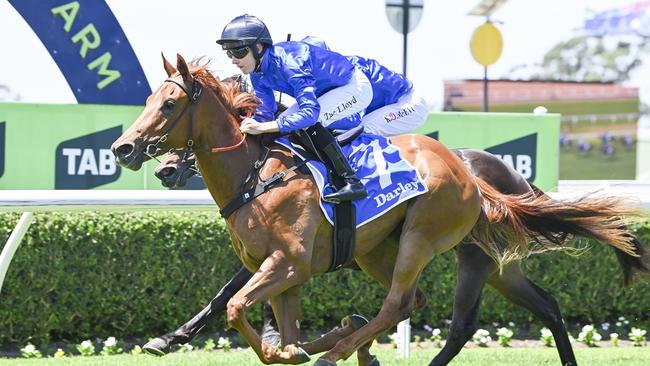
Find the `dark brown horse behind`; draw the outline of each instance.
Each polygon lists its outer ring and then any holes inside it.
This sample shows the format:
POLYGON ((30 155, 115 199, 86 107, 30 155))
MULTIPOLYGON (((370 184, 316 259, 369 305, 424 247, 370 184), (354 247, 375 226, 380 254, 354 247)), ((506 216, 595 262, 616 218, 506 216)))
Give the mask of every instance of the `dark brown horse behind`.
MULTIPOLYGON (((564 222, 565 232, 596 237, 631 255, 636 255, 632 237, 623 229, 624 217, 639 213, 615 199, 593 197, 576 203, 559 203, 545 196, 526 195, 514 197, 501 194, 481 179, 473 177, 458 157, 439 143, 424 136, 406 135, 393 138, 392 143, 400 148, 402 156, 418 170, 430 192, 402 204, 383 216, 359 229, 355 259, 362 269, 390 290, 378 314, 365 326, 339 341, 317 361, 315 365, 333 365, 337 360, 345 358, 424 304, 426 296, 417 287, 419 276, 425 265, 436 255, 454 247, 468 234, 491 257, 501 265, 545 248, 546 243, 561 244, 562 240, 545 228, 532 226, 539 221, 564 222), (537 246, 531 248, 526 245, 529 238, 535 239, 537 246)), ((242 261, 255 274, 228 303, 228 322, 244 337, 264 363, 294 363, 306 361, 303 352, 294 345, 298 340, 297 317, 299 305, 298 287, 314 274, 323 273, 329 266, 332 254, 330 245, 332 230, 319 208, 320 196, 311 177, 296 171, 288 175, 283 184, 238 210, 227 221, 235 249, 242 261), (281 350, 264 343, 245 318, 247 308, 270 297, 285 348, 281 350)), ((238 110, 256 100, 245 93, 231 94, 203 67, 195 65, 192 72, 179 54, 176 69, 164 60, 164 66, 170 78, 152 94, 139 118, 112 146, 117 162, 130 169, 138 169, 149 154, 161 154, 163 149, 191 147, 196 154, 203 177, 216 203, 221 207, 237 196, 242 182, 264 150, 258 139, 248 138, 239 132, 238 110)), ((293 165, 293 159, 288 151, 275 145, 259 175, 266 178, 293 165)))

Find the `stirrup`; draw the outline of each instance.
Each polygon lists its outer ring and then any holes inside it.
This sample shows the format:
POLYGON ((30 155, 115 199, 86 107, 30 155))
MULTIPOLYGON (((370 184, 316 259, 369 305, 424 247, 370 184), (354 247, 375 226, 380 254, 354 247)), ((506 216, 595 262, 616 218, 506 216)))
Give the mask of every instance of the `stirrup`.
POLYGON ((368 195, 367 191, 363 185, 359 182, 360 183, 351 184, 349 183, 338 191, 323 196, 323 200, 327 202, 334 203, 339 203, 343 201, 351 201, 360 199, 364 198, 368 195))

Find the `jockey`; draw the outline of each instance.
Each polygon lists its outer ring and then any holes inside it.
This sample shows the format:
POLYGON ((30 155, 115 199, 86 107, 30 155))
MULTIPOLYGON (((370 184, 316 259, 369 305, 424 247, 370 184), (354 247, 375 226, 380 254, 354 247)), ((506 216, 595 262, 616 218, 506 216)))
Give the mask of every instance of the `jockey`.
MULTIPOLYGON (((322 198, 329 201, 357 200, 366 196, 367 192, 329 130, 345 130, 359 126, 365 112, 379 111, 387 104, 393 104, 412 91, 411 83, 396 73, 376 74, 385 87, 377 88, 368 77, 367 71, 388 70, 373 68, 379 64, 366 65, 362 62, 355 64, 348 58, 330 50, 305 42, 282 42, 274 45, 267 27, 262 21, 251 15, 242 15, 234 19, 224 27, 218 42, 244 74, 250 74, 251 83, 260 102, 255 115, 242 121, 240 128, 242 132, 253 134, 276 132, 284 133, 304 129, 312 139, 328 167, 344 179, 346 185, 341 189, 322 198), (277 106, 273 91, 285 93, 297 99, 295 104, 273 121, 277 106), (385 91, 375 95, 373 90, 385 91)), ((382 118, 384 125, 393 122, 398 115, 413 115, 414 108, 382 118)), ((369 128, 368 132, 391 136, 395 131, 369 128)), ((422 103, 423 110, 426 116, 426 106, 422 103)))
MULTIPOLYGON (((373 91, 373 99, 364 112, 361 122, 364 126, 364 132, 388 137, 409 132, 421 126, 427 118, 428 110, 425 100, 415 93, 411 83, 400 74, 396 73, 381 65, 376 60, 364 58, 360 56, 345 56, 348 60, 365 74, 371 82, 373 91)), ((330 49, 321 37, 307 36, 300 41, 329 50, 330 49)), ((350 116, 349 119, 355 119, 357 116, 350 116)))

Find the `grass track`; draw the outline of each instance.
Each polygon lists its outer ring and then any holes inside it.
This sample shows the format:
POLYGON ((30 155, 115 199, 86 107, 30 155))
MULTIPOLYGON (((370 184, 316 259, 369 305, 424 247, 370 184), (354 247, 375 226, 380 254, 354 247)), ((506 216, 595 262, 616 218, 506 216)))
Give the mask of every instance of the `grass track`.
POLYGON ((590 141, 594 147, 594 150, 586 154, 578 151, 575 147, 569 148, 565 148, 560 151, 560 168, 559 179, 563 180, 570 179, 635 179, 636 165, 636 148, 629 150, 623 148, 618 144, 614 144, 617 150, 615 156, 606 156, 598 150, 602 144, 597 140, 590 141))
MULTIPOLYGON (((251 350, 244 350, 230 353, 196 351, 189 353, 175 353, 159 358, 146 355, 132 355, 81 357, 72 357, 60 359, 0 359, 0 366, 56 366, 69 365, 102 366, 210 366, 230 365, 243 366, 262 365, 251 350)), ((510 349, 498 348, 479 349, 473 348, 463 350, 450 365, 455 366, 493 366, 500 365, 517 366, 560 365, 559 359, 554 348, 514 348, 510 349)), ((575 350, 578 361, 581 365, 598 366, 647 366, 650 359, 650 347, 638 348, 597 348, 591 349, 579 348, 575 350)), ((437 353, 438 349, 417 349, 413 350, 410 358, 404 360, 395 358, 395 350, 386 348, 371 351, 377 354, 383 366, 413 366, 428 365, 433 356, 437 353)), ((345 362, 338 362, 339 366, 352 366, 357 364, 353 356, 345 362)))

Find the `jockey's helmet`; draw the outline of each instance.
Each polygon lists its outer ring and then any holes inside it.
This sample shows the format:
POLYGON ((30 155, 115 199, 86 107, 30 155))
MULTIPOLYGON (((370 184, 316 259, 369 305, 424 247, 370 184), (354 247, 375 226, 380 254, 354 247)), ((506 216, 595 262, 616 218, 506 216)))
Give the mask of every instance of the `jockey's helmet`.
POLYGON ((227 24, 222 31, 221 36, 216 42, 225 50, 252 46, 257 43, 260 43, 269 46, 273 44, 273 42, 269 31, 265 24, 258 18, 252 15, 245 14, 240 16, 236 17, 227 24))

